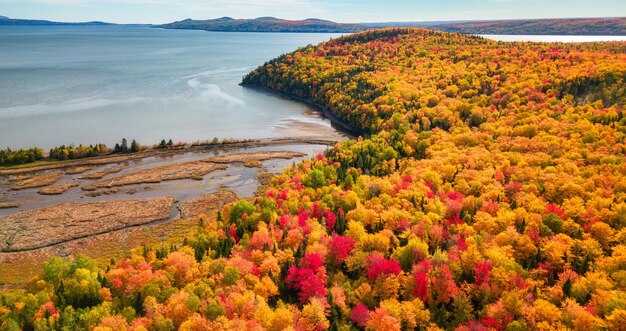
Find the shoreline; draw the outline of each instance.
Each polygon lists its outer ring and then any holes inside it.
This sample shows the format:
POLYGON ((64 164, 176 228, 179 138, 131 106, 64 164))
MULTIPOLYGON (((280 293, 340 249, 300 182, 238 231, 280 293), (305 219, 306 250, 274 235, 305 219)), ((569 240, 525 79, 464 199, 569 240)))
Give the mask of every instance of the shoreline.
POLYGON ((60 169, 79 166, 92 166, 105 165, 156 156, 166 156, 179 154, 194 151, 219 150, 226 150, 240 148, 248 148, 297 144, 324 145, 331 146, 336 144, 341 139, 335 139, 320 137, 276 137, 274 138, 264 138, 245 140, 215 144, 190 144, 180 147, 162 150, 151 147, 145 150, 136 153, 124 154, 109 154, 87 158, 73 160, 59 161, 41 161, 41 164, 34 163, 8 167, 4 168, 0 166, 0 176, 7 176, 49 170, 60 169))
POLYGON ((365 131, 356 127, 346 121, 339 118, 331 111, 326 107, 316 102, 309 98, 300 97, 292 95, 263 86, 248 84, 242 82, 238 85, 248 88, 263 91, 286 99, 293 100, 306 104, 313 107, 323 114, 328 119, 329 119, 336 129, 354 138, 358 138, 360 136, 365 136, 369 134, 365 131))
MULTIPOLYGON (((129 250, 144 245, 158 248, 164 242, 180 242, 197 227, 199 218, 210 219, 227 204, 236 200, 249 200, 266 190, 271 178, 293 164, 311 158, 327 149, 329 144, 346 138, 342 136, 335 139, 325 137, 311 138, 267 138, 262 140, 234 143, 228 145, 193 147, 188 145, 184 148, 162 152, 158 150, 144 151, 129 161, 118 161, 125 169, 98 180, 121 181, 123 176, 136 177, 142 173, 148 180, 121 186, 109 194, 105 188, 100 195, 91 197, 81 188, 94 182, 90 179, 81 179, 86 172, 66 172, 70 168, 66 162, 55 167, 65 167, 58 183, 75 183, 79 185, 62 194, 49 196, 38 194, 37 189, 7 192, 6 198, 22 203, 19 210, 5 210, 0 213, 0 224, 3 220, 15 226, 6 228, 3 236, 7 237, 6 231, 17 230, 21 237, 31 235, 43 238, 41 242, 34 240, 21 244, 17 236, 12 246, 0 248, 0 265, 7 271, 0 274, 0 288, 21 288, 28 279, 40 273, 42 265, 52 256, 64 256, 82 253, 96 259, 106 266, 112 258, 122 258, 129 250), (221 165, 228 168, 187 178, 169 180, 151 181, 150 171, 166 174, 175 173, 166 166, 177 166, 194 162, 221 165), (177 200, 169 209, 168 218, 146 219, 144 213, 152 214, 154 208, 148 206, 146 211, 129 201, 154 201, 171 196, 177 200), (88 233, 63 233, 64 229, 45 226, 46 223, 56 224, 67 217, 73 217, 79 222, 85 222, 88 233), (107 219, 100 220, 102 215, 93 214, 93 210, 106 213, 107 219), (109 228, 102 230, 97 223, 102 220, 109 228), (124 223, 111 228, 110 222, 124 223), (136 224, 126 224, 128 220, 134 220, 136 224), (253 145, 258 147, 235 147, 253 145), (55 235, 49 232, 56 229, 55 235)), ((105 170, 118 165, 112 164, 89 167, 87 174, 105 170)), ((10 178, 0 177, 0 196, 8 187, 10 178)), ((34 168, 21 170, 32 172, 34 168)), ((21 175, 24 179, 32 174, 21 175)), ((41 170, 47 172, 56 170, 41 170)))

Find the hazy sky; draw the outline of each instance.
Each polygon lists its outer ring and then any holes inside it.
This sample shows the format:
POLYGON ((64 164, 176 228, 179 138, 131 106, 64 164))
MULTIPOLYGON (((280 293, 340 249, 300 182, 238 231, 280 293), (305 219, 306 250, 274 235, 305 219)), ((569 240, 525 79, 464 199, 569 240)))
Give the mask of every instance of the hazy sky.
POLYGON ((620 0, 374 0, 184 0, 0 0, 0 15, 18 18, 48 19, 59 21, 83 21, 98 20, 121 23, 164 23, 187 18, 202 19, 229 16, 237 18, 250 18, 262 16, 272 16, 290 19, 301 19, 313 17, 343 22, 419 21, 446 20, 533 18, 588 17, 626 16, 626 0, 620 0))

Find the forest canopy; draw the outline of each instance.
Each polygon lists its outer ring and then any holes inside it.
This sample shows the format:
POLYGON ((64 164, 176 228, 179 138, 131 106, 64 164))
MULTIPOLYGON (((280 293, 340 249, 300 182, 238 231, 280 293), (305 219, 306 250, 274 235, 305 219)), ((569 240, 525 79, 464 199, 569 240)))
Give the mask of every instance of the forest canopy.
POLYGON ((85 256, 52 259, 27 290, 0 294, 0 317, 4 329, 187 330, 217 329, 378 330, 418 329, 423 330, 622 330, 626 322, 626 119, 623 108, 626 101, 626 42, 571 44, 543 43, 504 43, 457 34, 415 29, 387 29, 355 34, 297 50, 264 64, 244 78, 244 83, 315 101, 341 118, 368 133, 365 137, 340 143, 327 153, 295 165, 273 179, 271 187, 259 196, 230 205, 214 218, 199 217, 197 233, 175 246, 140 247, 125 259, 101 268, 85 256))

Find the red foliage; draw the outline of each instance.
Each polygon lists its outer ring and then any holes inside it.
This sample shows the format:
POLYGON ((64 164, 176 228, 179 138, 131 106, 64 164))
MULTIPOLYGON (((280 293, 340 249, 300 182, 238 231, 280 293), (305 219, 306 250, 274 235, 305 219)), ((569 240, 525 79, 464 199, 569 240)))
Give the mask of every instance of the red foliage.
POLYGON ((523 275, 518 274, 510 278, 509 284, 512 286, 512 287, 520 289, 525 289, 529 286, 528 285, 522 276, 523 275))
POLYGON ((461 236, 460 235, 457 241, 457 247, 460 249, 458 250, 465 251, 467 248, 467 244, 465 238, 461 236))
POLYGON ((539 230, 533 228, 531 229, 527 229, 526 234, 533 242, 533 243, 538 244, 541 240, 541 238, 539 230))
POLYGON ((366 325, 369 319, 370 312, 367 307, 367 306, 362 303, 358 303, 353 309, 350 315, 350 319, 359 326, 364 328, 366 325))
POLYGON ((428 273, 433 270, 433 264, 432 259, 426 259, 417 263, 413 268, 412 272, 418 273, 421 272, 428 273))
POLYGON ((395 275, 400 274, 401 268, 398 262, 394 260, 386 259, 379 254, 373 254, 368 257, 368 266, 367 275, 371 281, 375 281, 381 276, 393 274, 395 275))
POLYGON ((309 216, 307 212, 303 210, 299 212, 298 217, 298 225, 302 227, 306 225, 306 222, 309 218, 309 216))
POLYGON ((39 318, 44 318, 49 316, 57 319, 61 316, 60 315, 53 302, 49 301, 40 306, 38 311, 34 316, 34 318, 38 319, 39 318))
POLYGON ((297 291, 299 299, 304 303, 314 297, 326 297, 326 271, 323 267, 323 259, 317 254, 307 254, 302 259, 300 268, 293 266, 289 268, 285 281, 291 288, 297 291))
POLYGON ((355 246, 355 241, 351 237, 334 235, 331 239, 329 246, 329 259, 331 263, 336 264, 342 264, 349 255, 352 250, 355 246))
POLYGON ((465 223, 463 221, 457 213, 447 220, 447 225, 456 225, 465 223))
POLYGON ((585 306, 584 307, 585 310, 591 314, 598 317, 599 313, 598 307, 591 303, 590 303, 585 306))
POLYGON ((546 214, 555 214, 564 220, 566 217, 565 215, 565 211, 557 206, 556 204, 548 204, 544 210, 543 212, 544 216, 546 214))
POLYGON ((474 271, 474 275, 475 283, 478 285, 488 285, 490 281, 491 275, 492 266, 491 262, 487 261, 483 262, 481 262, 476 265, 473 270, 474 271))
POLYGON ((252 267, 252 274, 256 276, 259 276, 261 272, 259 268, 256 265, 252 267))
POLYGON ((598 220, 600 219, 591 219, 593 220, 584 223, 583 226, 583 230, 585 231, 589 231, 594 224, 600 221, 598 220))
MULTIPOLYGON (((306 302, 314 297, 320 297, 325 298, 327 294, 326 285, 326 277, 320 277, 320 274, 315 275, 308 275, 308 273, 305 273, 306 277, 305 279, 301 281, 298 295, 301 301, 302 302, 306 302)), ((309 270, 308 268, 303 270, 309 270)))
POLYGON ((336 222, 336 216, 331 211, 327 211, 323 213, 323 216, 325 220, 325 224, 328 230, 328 231, 332 231, 334 229, 336 222))
POLYGON ((463 200, 464 196, 462 193, 456 191, 452 191, 447 193, 446 196, 449 200, 460 201, 458 200, 463 200))
POLYGON ((240 239, 237 233, 236 228, 236 224, 231 224, 230 228, 229 229, 229 234, 232 239, 236 242, 234 243, 238 243, 240 239))
POLYGON ((419 298, 424 302, 428 302, 428 280, 427 276, 425 272, 418 272, 414 279, 414 284, 415 286, 413 290, 413 295, 414 295, 419 298))
POLYGON ((486 331, 491 330, 480 321, 476 320, 472 320, 465 325, 460 326, 455 329, 455 331, 486 331))
MULTIPOLYGON (((457 215, 459 215, 462 209, 462 199, 450 199, 446 201, 447 213, 448 216, 457 215)), ((457 194, 453 194, 454 197, 457 194)))
MULTIPOLYGON (((319 218, 321 215, 321 210, 319 207, 318 203, 314 203, 313 202, 312 207, 311 217, 315 218, 319 218)), ((305 209, 301 206, 300 209, 301 211, 305 209)))
POLYGON ((513 319, 513 317, 512 316, 508 316, 497 320, 492 317, 486 317, 482 319, 482 323, 486 326, 488 327, 499 331, 504 329, 513 319))
POLYGON ((458 288, 454 280, 453 274, 447 265, 440 265, 436 271, 431 276, 432 289, 436 294, 436 303, 449 303, 452 298, 457 294, 458 288))
POLYGON ((434 185, 432 183, 425 181, 424 180, 424 185, 428 187, 429 189, 429 193, 428 191, 427 197, 430 199, 434 198, 434 185))
POLYGON ((324 261, 319 254, 315 254, 309 253, 311 254, 307 254, 302 258, 301 263, 302 268, 310 269, 315 272, 316 272, 324 265, 324 261))
POLYGON ((486 317, 481 320, 484 325, 488 327, 495 328, 497 327, 497 323, 493 317, 486 317))
POLYGON ((522 184, 515 182, 510 182, 506 184, 504 188, 506 193, 509 195, 513 195, 518 192, 521 191, 522 187, 523 187, 522 184))
POLYGON ((548 262, 539 262, 537 266, 537 268, 547 273, 548 274, 552 274, 554 271, 554 267, 548 262))
POLYGON ((287 215, 281 215, 278 220, 279 223, 282 229, 283 227, 283 229, 287 228, 287 226, 289 222, 289 216, 287 215))
POLYGON ((407 176, 403 177, 403 181, 402 182, 395 185, 393 190, 394 190, 395 193, 398 193, 399 191, 408 189, 411 183, 410 175, 408 179, 408 181, 406 177, 407 176))

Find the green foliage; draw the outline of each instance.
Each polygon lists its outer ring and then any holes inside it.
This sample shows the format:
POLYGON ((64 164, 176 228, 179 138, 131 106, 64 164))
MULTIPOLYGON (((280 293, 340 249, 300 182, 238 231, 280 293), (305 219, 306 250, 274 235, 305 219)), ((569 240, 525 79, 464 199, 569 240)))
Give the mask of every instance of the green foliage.
POLYGON ((320 169, 315 169, 308 175, 304 181, 304 185, 314 188, 320 188, 327 185, 328 181, 325 176, 323 171, 319 170, 320 169))
POLYGON ((225 310, 220 305, 216 304, 211 304, 209 305, 208 305, 204 313, 204 314, 207 318, 208 319, 212 321, 225 314, 225 310))
POLYGON ((241 278, 239 271, 235 268, 231 267, 229 267, 224 270, 223 283, 225 285, 229 286, 234 284, 234 283, 241 278))
POLYGON ((243 215, 246 214, 249 216, 256 211, 256 207, 249 202, 244 200, 240 200, 240 201, 234 204, 230 208, 230 214, 229 219, 231 223, 235 223, 239 220, 241 220, 243 215))
POLYGON ((101 284, 98 278, 98 270, 96 262, 86 256, 79 254, 75 258, 69 259, 65 259, 58 257, 54 257, 44 266, 43 279, 50 282, 55 288, 54 292, 56 297, 56 302, 58 306, 64 308, 67 304, 77 308, 83 308, 96 305, 101 302, 99 294, 101 284))
POLYGON ((73 143, 68 146, 64 145, 57 147, 51 149, 49 153, 50 159, 55 160, 63 160, 78 159, 96 156, 105 154, 109 153, 109 150, 105 144, 99 144, 87 146, 80 145, 76 147, 73 143))
POLYGON ((552 233, 559 233, 563 232, 563 222, 559 216, 555 214, 547 214, 542 216, 542 220, 544 225, 548 227, 552 233))
POLYGON ((35 162, 44 158, 44 153, 43 149, 39 148, 24 149, 14 150, 8 149, 0 149, 0 165, 17 165, 35 162))

